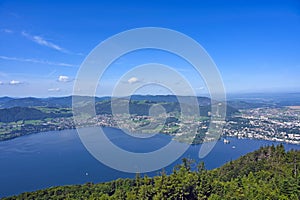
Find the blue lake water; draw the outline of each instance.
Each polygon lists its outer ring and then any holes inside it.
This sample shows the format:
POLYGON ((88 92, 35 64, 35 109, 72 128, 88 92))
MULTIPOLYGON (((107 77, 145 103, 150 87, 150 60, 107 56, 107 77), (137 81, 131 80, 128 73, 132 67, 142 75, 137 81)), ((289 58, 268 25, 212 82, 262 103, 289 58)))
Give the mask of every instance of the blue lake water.
MULTIPOLYGON (((34 134, 6 141, 0 142, 0 197, 12 195, 27 191, 32 191, 53 186, 72 184, 79 184, 89 182, 102 182, 124 177, 132 178, 136 174, 121 172, 110 168, 96 160, 85 148, 80 140, 76 130, 65 130, 63 131, 56 131, 34 134)), ((211 152, 203 159, 207 168, 210 169, 218 167, 231 160, 236 159, 242 155, 255 150, 264 145, 279 144, 278 142, 259 140, 229 138, 231 144, 224 144, 222 140, 218 141, 211 152)), ((110 128, 104 128, 105 132, 112 142, 124 149, 135 152, 148 152, 159 148, 170 142, 171 137, 165 135, 159 134, 147 139, 137 138, 132 138, 118 129, 110 128)), ((165 168, 169 173, 175 165, 181 162, 182 157, 192 158, 199 162, 198 153, 201 145, 191 145, 181 158, 165 168)), ((300 145, 284 144, 287 150, 294 149, 300 149, 300 145)), ((147 174, 150 176, 158 175, 159 171, 155 171, 147 174)))

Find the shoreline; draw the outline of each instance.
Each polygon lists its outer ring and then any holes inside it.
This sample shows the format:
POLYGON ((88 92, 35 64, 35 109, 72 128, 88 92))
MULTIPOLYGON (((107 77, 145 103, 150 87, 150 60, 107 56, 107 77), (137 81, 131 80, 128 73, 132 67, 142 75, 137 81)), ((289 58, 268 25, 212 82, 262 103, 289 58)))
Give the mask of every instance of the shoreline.
MULTIPOLYGON (((223 138, 228 138, 247 139, 264 141, 279 142, 289 144, 300 145, 300 141, 286 140, 278 138, 264 138, 246 137, 242 137, 234 135, 229 135, 223 134, 216 140, 210 140, 201 142, 191 143, 186 142, 179 140, 174 140, 180 143, 183 143, 191 145, 197 145, 205 143, 214 142, 222 139, 223 138)), ((39 131, 27 133, 19 133, 18 135, 14 135, 10 137, 4 138, 1 137, 3 135, 0 135, 0 139, 0 143, 6 141, 7 141, 19 138, 26 136, 34 135, 35 134, 44 133, 56 131, 58 132, 68 130, 75 130, 78 128, 89 128, 94 126, 83 126, 81 127, 77 127, 62 129, 52 129, 43 131, 39 131)), ((116 129, 121 130, 120 128, 112 126, 95 126, 97 127, 108 128, 112 128, 116 129)), ((175 136, 171 134, 161 133, 156 133, 158 134, 167 135, 173 137, 175 136)), ((139 133, 142 134, 147 134, 145 133, 139 133)))

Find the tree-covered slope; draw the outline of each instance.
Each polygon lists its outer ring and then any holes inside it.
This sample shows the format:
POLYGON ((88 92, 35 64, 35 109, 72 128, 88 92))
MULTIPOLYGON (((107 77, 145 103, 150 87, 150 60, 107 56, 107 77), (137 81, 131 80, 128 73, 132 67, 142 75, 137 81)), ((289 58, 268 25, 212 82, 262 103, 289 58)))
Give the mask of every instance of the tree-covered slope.
POLYGON ((281 145, 275 147, 273 146, 263 147, 256 151, 248 154, 235 161, 230 162, 219 168, 209 171, 205 170, 204 163, 199 163, 196 169, 191 168, 192 161, 184 158, 182 164, 174 168, 173 173, 167 176, 163 171, 160 176, 150 177, 137 175, 135 179, 119 179, 111 182, 95 184, 89 183, 83 185, 65 186, 60 186, 34 192, 25 193, 12 197, 3 199, 102 199, 114 199, 118 200, 123 199, 141 199, 145 200, 150 199, 212 199, 295 199, 299 199, 300 195, 300 178, 299 174, 300 158, 300 151, 294 151, 285 152, 284 147, 281 145))
POLYGON ((47 118, 67 117, 71 117, 72 115, 72 113, 68 113, 60 112, 57 113, 53 112, 47 113, 40 110, 40 109, 28 107, 14 107, 12 108, 0 109, 0 122, 8 123, 11 122, 16 122, 22 120, 41 120, 47 118))
MULTIPOLYGON (((195 107, 188 104, 181 104, 177 102, 160 102, 144 100, 138 100, 140 101, 132 100, 130 101, 122 99, 116 99, 118 100, 114 100, 114 105, 117 105, 116 110, 121 107, 120 111, 124 109, 128 103, 129 112, 130 114, 137 115, 149 115, 149 111, 152 105, 160 105, 164 108, 166 113, 175 112, 180 112, 181 110, 181 106, 185 106, 187 112, 190 109, 194 109, 195 107)), ((112 105, 110 100, 106 100, 106 101, 97 102, 95 107, 97 115, 98 114, 112 114, 112 105)), ((199 110, 199 115, 204 116, 208 116, 208 113, 211 112, 211 105, 203 105, 203 106, 199 104, 201 106, 198 106, 199 110)), ((239 112, 238 110, 230 106, 226 106, 226 114, 227 116, 231 116, 231 115, 239 112)), ((84 108, 84 106, 82 110, 86 109, 84 108)))

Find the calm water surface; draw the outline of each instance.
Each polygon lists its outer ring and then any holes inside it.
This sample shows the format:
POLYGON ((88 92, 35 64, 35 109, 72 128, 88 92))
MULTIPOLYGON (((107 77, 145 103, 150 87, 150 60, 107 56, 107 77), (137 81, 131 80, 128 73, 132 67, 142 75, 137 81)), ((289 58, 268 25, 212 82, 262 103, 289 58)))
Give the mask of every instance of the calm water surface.
MULTIPOLYGON (((134 177, 135 174, 120 172, 105 166, 90 155, 81 142, 77 134, 76 130, 65 130, 63 131, 55 131, 35 134, 17 138, 12 140, 0 142, 0 197, 12 195, 27 191, 31 191, 52 186, 71 184, 79 184, 89 182, 100 182, 113 180, 122 177, 134 177)), ((278 142, 259 140, 229 138, 231 144, 225 144, 219 140, 213 149, 203 160, 208 169, 216 168, 231 160, 236 159, 242 155, 255 150, 264 145, 279 144, 278 142)), ((124 149, 135 152, 148 152, 159 148, 170 142, 171 137, 165 135, 159 134, 147 139, 137 138, 133 138, 123 133, 121 130, 112 128, 104 128, 107 135, 115 144, 124 149)), ((198 154, 201 145, 192 145, 182 157, 166 168, 169 173, 175 165, 181 162, 181 158, 188 157, 199 161, 198 154)), ((286 150, 295 149, 300 149, 300 145, 285 144, 286 150)), ((151 176, 157 175, 160 172, 156 171, 147 174, 151 176)))

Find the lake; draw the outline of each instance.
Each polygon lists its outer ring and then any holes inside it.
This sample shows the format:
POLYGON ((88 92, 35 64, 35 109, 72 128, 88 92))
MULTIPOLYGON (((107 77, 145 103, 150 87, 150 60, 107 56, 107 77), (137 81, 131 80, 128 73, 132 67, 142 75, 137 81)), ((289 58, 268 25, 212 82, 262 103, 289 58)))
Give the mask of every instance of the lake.
MULTIPOLYGON (((76 130, 65 130, 61 131, 54 131, 35 134, 21 137, 11 140, 0 142, 0 197, 13 195, 28 191, 32 191, 53 186, 72 184, 80 184, 88 182, 102 182, 127 177, 132 178, 136 174, 121 172, 110 168, 96 160, 85 148, 80 140, 76 130)), ((231 160, 236 159, 242 155, 255 150, 264 145, 279 144, 278 142, 259 140, 228 138, 231 144, 224 144, 222 140, 218 141, 211 152, 203 159, 207 168, 212 169, 218 167, 231 160)), ((112 142, 124 149, 135 152, 148 152, 159 148, 170 142, 171 137, 166 135, 158 134, 150 138, 145 139, 139 138, 132 138, 118 129, 112 128, 104 128, 106 134, 112 142)), ((198 154, 201 145, 191 145, 184 155, 172 164, 165 168, 169 173, 175 165, 181 162, 182 157, 190 158, 200 161, 198 154)), ((288 144, 283 144, 287 150, 294 149, 300 149, 300 145, 288 144)), ((159 171, 155 171, 146 174, 153 176, 159 174, 159 171)))

